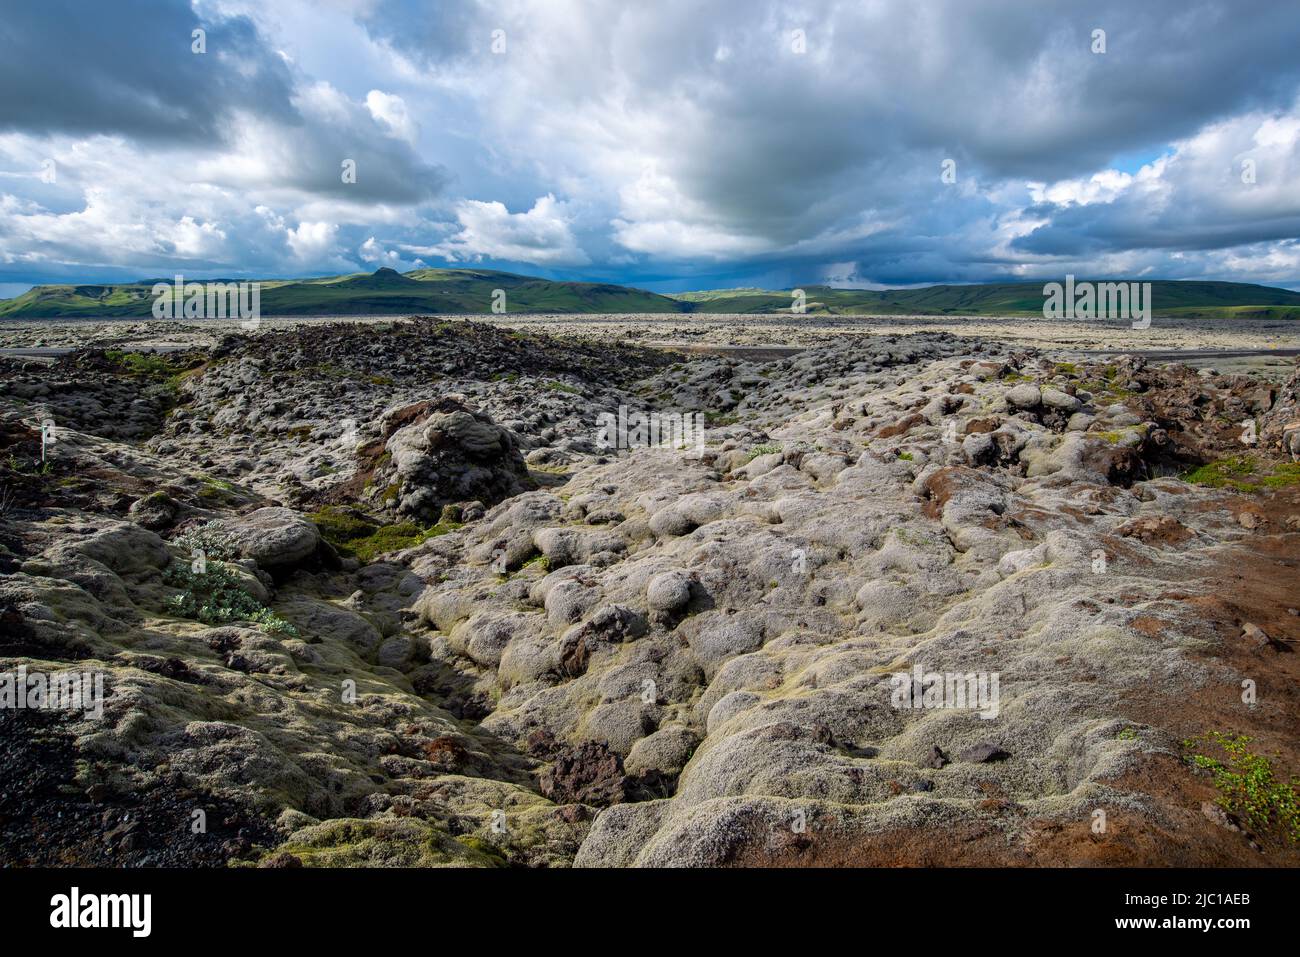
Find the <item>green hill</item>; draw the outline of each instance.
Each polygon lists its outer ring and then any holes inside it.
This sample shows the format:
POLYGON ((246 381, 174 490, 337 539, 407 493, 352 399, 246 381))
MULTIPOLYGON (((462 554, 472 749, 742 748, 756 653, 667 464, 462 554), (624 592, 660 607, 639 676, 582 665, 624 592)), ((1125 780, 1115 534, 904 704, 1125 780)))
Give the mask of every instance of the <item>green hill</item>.
MULTIPOLYGON (((613 313, 783 314, 791 312, 792 292, 749 288, 682 293, 671 297, 613 284, 553 281, 503 272, 469 269, 419 269, 403 274, 385 267, 374 272, 297 280, 261 280, 261 314, 267 316, 406 314, 491 314, 496 289, 504 290, 507 313, 613 313)), ((894 290, 859 290, 804 286, 808 315, 868 315, 1037 316, 1043 314, 1043 281, 970 285, 944 285, 894 290)), ((1154 315, 1166 317, 1300 319, 1300 293, 1278 288, 1242 283, 1156 280, 1151 282, 1154 315)), ((0 318, 150 318, 155 282, 170 282, 169 278, 121 284, 43 285, 12 299, 0 301, 0 318)))
MULTIPOLYGON (((807 314, 942 315, 1042 316, 1044 282, 1035 282, 967 285, 945 285, 893 290, 858 290, 813 286, 804 286, 807 314)), ((1167 317, 1300 319, 1300 293, 1283 289, 1243 283, 1153 280, 1150 285, 1153 314, 1167 317)), ((768 291, 753 289, 735 289, 678 294, 677 298, 689 304, 690 311, 700 313, 790 313, 792 299, 790 291, 768 291)))
MULTIPOLYGON (((383 267, 375 272, 301 280, 261 280, 260 309, 263 316, 402 314, 491 314, 494 290, 503 288, 507 313, 669 313, 683 311, 679 301, 642 290, 607 284, 553 281, 493 271, 420 269, 404 274, 383 267)), ((111 285, 54 285, 37 287, 13 299, 0 300, 0 318, 150 318, 153 311, 152 287, 159 282, 171 284, 171 279, 152 279, 134 283, 111 285)), ((237 280, 211 280, 230 283, 237 280)))

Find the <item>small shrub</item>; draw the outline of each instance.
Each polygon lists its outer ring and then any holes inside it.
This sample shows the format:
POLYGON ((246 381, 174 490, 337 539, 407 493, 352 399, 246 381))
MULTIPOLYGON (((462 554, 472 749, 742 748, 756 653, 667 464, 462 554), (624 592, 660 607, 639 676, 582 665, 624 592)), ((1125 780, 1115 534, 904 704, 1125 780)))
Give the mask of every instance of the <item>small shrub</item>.
POLYGON ((255 622, 266 632, 295 638, 299 633, 295 626, 268 609, 264 609, 256 614, 250 619, 255 622))
POLYGON ((1300 779, 1294 777, 1285 782, 1277 779, 1271 759, 1251 752, 1248 747, 1253 738, 1245 735, 1226 734, 1216 731, 1185 741, 1184 745, 1187 749, 1206 747, 1222 752, 1224 758, 1198 753, 1191 755, 1191 762, 1195 767, 1209 771, 1220 794, 1217 803, 1226 810, 1237 815, 1252 826, 1260 830, 1275 828, 1294 843, 1300 843, 1300 809, 1296 789, 1300 779))
POLYGON ((223 522, 219 520, 215 520, 183 532, 172 539, 172 543, 191 553, 197 550, 202 551, 206 557, 218 561, 230 561, 239 557, 238 548, 223 522))
POLYGON ((168 608, 177 615, 211 625, 218 625, 244 621, 256 624, 266 631, 293 636, 299 634, 295 627, 261 604, 243 588, 237 576, 219 563, 209 563, 205 572, 194 572, 188 564, 174 563, 164 573, 164 582, 182 591, 167 600, 168 608))

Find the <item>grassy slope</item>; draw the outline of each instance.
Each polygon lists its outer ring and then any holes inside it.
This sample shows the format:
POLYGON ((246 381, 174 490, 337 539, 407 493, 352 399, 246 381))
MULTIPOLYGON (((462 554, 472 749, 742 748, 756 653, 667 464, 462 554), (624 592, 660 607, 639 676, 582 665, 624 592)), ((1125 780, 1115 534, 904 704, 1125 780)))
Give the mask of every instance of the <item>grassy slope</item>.
MULTIPOLYGON (((441 313, 460 314, 491 313, 494 289, 505 289, 507 312, 597 313, 602 312, 680 312, 678 301, 641 290, 607 284, 556 282, 497 272, 470 270, 418 270, 404 275, 385 268, 376 272, 298 281, 262 281, 260 299, 262 314, 268 316, 441 313)), ((0 318, 105 317, 150 317, 153 303, 151 289, 156 279, 132 284, 88 286, 41 286, 11 300, 0 300, 0 318)))
MULTIPOLYGON (((1041 282, 948 286, 876 291, 837 289, 813 286, 805 287, 808 311, 814 314, 850 314, 854 313, 956 315, 1041 315, 1044 301, 1041 282)), ((1156 315, 1226 318, 1300 318, 1300 293, 1252 284, 1215 282, 1151 281, 1153 310, 1156 315)), ((679 298, 691 304, 691 311, 705 313, 775 313, 790 311, 791 293, 741 289, 680 294, 679 298)))
MULTIPOLYGON (((385 269, 366 273, 301 280, 262 281, 260 310, 267 316, 393 314, 490 314, 494 289, 506 290, 507 312, 600 313, 786 313, 791 308, 790 292, 740 289, 685 293, 670 297, 617 285, 551 281, 501 272, 467 269, 422 269, 403 274, 385 269)), ((805 286, 809 314, 1042 315, 1042 282, 1029 282, 874 291, 805 286)), ((1155 315, 1213 318, 1300 319, 1300 292, 1242 283, 1152 281, 1152 297, 1155 315)), ((130 284, 41 286, 11 300, 0 300, 0 318, 107 317, 150 317, 153 280, 130 284)))

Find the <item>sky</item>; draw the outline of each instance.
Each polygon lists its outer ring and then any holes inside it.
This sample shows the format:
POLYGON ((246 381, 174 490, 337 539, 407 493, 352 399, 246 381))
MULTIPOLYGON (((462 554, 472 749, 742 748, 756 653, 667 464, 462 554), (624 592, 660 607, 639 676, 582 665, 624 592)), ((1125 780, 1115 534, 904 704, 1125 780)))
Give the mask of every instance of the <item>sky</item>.
POLYGON ((431 267, 469 267, 633 285, 662 292, 741 286, 880 286, 1090 277, 1234 280, 1300 288, 1300 4, 1290 0, 726 0, 193 0, 7 0, 0 21, 0 297, 43 283, 128 281, 158 277, 269 278, 431 267))

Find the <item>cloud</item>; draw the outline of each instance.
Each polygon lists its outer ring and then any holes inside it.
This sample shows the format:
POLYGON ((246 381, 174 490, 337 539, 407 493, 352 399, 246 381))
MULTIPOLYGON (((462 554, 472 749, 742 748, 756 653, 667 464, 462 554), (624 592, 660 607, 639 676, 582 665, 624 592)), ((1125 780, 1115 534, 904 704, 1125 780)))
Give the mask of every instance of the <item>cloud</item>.
MULTIPOLYGON (((124 1, 118 5, 51 2, 7 9, 0 42, 0 194, 8 214, 0 227, 0 278, 139 277, 180 269, 224 275, 359 269, 354 234, 382 223, 419 231, 451 180, 449 171, 417 150, 418 125, 399 94, 376 89, 353 98, 327 80, 303 75, 267 32, 271 22, 256 22, 233 4, 124 1), (191 30, 205 29, 206 53, 191 53, 191 30), (34 175, 49 159, 54 162, 55 182, 34 175), (344 163, 356 172, 345 178, 344 163)), ((337 16, 356 13, 344 5, 337 16)))
POLYGON ((631 251, 672 258, 706 257, 716 259, 739 258, 775 249, 775 244, 760 237, 731 231, 715 220, 707 206, 684 195, 674 180, 657 172, 653 167, 647 167, 638 179, 620 190, 620 216, 611 221, 616 242, 631 251))
POLYGON ((1109 169, 1094 174, 1086 179, 1064 180, 1051 184, 1027 183, 1031 196, 1036 203, 1047 203, 1059 206, 1084 205, 1101 202, 1110 203, 1131 186, 1134 180, 1132 175, 1117 170, 1109 169))
POLYGON ((1173 145, 1173 151, 1131 176, 1111 174, 1103 188, 1096 188, 1099 176, 1085 183, 1067 181, 1034 191, 1043 223, 1013 242, 1012 249, 1034 254, 1077 255, 1139 249, 1215 250, 1272 240, 1288 240, 1300 235, 1300 100, 1290 111, 1271 114, 1252 113, 1211 125, 1173 145))
POLYGON ((511 264, 631 283, 902 284, 1112 272, 1296 282, 1300 7, 1257 0, 1102 0, 1084 5, 1055 0, 933 0, 920 7, 906 0, 662 0, 652 5, 610 0, 281 0, 125 0, 111 5, 52 0, 6 12, 0 49, 0 280, 210 269, 224 275, 295 273, 433 261, 511 264), (58 162, 56 184, 31 176, 46 157, 58 162), (190 31, 206 28, 208 54, 190 54, 190 31), (1092 53, 1092 30, 1106 30, 1106 53, 1092 53), (1244 160, 1255 161, 1256 182, 1240 181, 1244 160), (956 183, 940 179, 943 161, 955 161, 956 183), (790 43, 793 29, 805 31, 805 53, 790 43), (355 163, 355 183, 340 175, 347 160, 355 163))
MULTIPOLYGON (((355 102, 323 80, 299 88, 293 99, 305 122, 294 129, 246 115, 231 124, 232 152, 201 159, 195 171, 198 176, 213 183, 251 191, 279 191, 282 201, 324 196, 341 203, 392 203, 409 205, 428 201, 440 193, 447 183, 446 171, 421 159, 405 140, 393 133, 390 121, 377 119, 373 105, 355 102)), ((381 107, 396 116, 399 112, 390 99, 381 107)))
POLYGON ((382 124, 395 136, 409 143, 415 142, 417 132, 416 125, 410 116, 405 103, 401 97, 376 90, 371 90, 366 97, 365 103, 373 118, 382 124))
MULTIPOLYGON (((991 278, 1052 258, 1051 250, 1009 244, 998 223, 1008 217, 1029 221, 1039 205, 1096 206, 1117 195, 1130 173, 1110 168, 1116 156, 1156 151, 1251 110, 1289 110, 1300 78, 1300 10, 1254 0, 1235 5, 1215 0, 1078 4, 1007 0, 993 6, 938 0, 919 12, 909 3, 760 2, 745 5, 675 0, 642 7, 608 0, 457 4, 437 23, 438 41, 426 41, 419 29, 402 39, 406 4, 378 3, 367 28, 424 64, 435 87, 477 103, 478 137, 492 144, 494 162, 609 211, 609 262, 623 251, 690 270, 697 261, 766 265, 778 259, 814 272, 828 261, 856 261, 865 272, 891 280, 991 278), (484 40, 499 25, 510 39, 505 55, 492 56, 484 40), (939 182, 939 164, 954 158, 960 175, 955 190, 939 182), (797 54, 788 40, 794 26, 806 31, 807 53, 797 54), (1106 29, 1106 53, 1092 53, 1092 30, 1106 29)), ((1233 242, 1271 235, 1259 215, 1242 209, 1233 242)))
POLYGON ((454 262, 474 261, 490 259, 546 266, 580 266, 591 262, 586 253, 578 246, 563 204, 549 194, 537 199, 532 208, 524 213, 510 213, 503 203, 466 200, 457 205, 456 217, 461 229, 446 241, 434 247, 431 252, 454 262))
POLYGON ((438 199, 448 180, 446 171, 428 162, 376 120, 367 105, 353 101, 326 83, 313 83, 294 93, 299 126, 288 127, 248 113, 230 118, 224 143, 198 149, 188 144, 142 144, 122 136, 18 133, 0 134, 0 169, 23 174, 0 177, 0 192, 9 213, 0 225, 0 276, 77 276, 74 266, 96 272, 120 266, 117 278, 134 278, 179 269, 227 274, 354 270, 361 264, 341 251, 355 244, 351 235, 381 223, 403 223, 416 230, 424 220, 419 210, 438 199), (54 162, 56 181, 47 184, 34 174, 48 158, 54 162), (355 182, 344 182, 344 161, 355 168, 355 182), (322 231, 326 225, 341 234, 328 243, 322 231))
POLYGON ((73 0, 45 0, 6 5, 0 40, 0 128, 31 133, 118 134, 144 140, 211 144, 224 138, 228 119, 233 112, 251 112, 287 125, 298 122, 291 101, 292 80, 288 69, 247 18, 200 19, 188 3, 177 0, 116 0, 112 3, 86 3, 73 0), (205 29, 206 53, 192 53, 192 32, 205 29))
POLYGON ((307 261, 316 261, 333 255, 337 247, 338 225, 326 222, 306 222, 286 231, 288 244, 294 255, 300 259, 307 261))
POLYGON ((491 30, 505 26, 502 16, 494 15, 491 5, 473 0, 442 0, 435 4, 414 0, 373 0, 358 18, 373 37, 417 61, 423 66, 435 70, 447 63, 461 63, 476 51, 490 51, 491 30))
POLYGON ((404 272, 424 265, 423 260, 416 258, 412 260, 408 260, 403 257, 395 249, 388 249, 373 236, 369 236, 358 249, 357 254, 362 261, 377 268, 382 266, 404 272))

